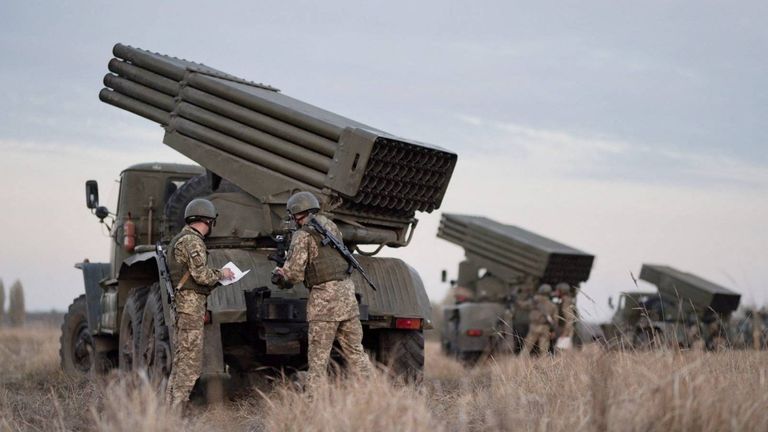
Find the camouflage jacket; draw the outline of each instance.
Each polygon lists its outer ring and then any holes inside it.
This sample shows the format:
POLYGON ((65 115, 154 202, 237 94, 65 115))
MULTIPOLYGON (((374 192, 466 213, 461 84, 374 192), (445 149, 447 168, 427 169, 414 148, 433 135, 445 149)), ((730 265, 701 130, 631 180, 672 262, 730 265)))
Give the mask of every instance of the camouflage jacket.
POLYGON ((549 325, 552 326, 555 324, 554 320, 556 319, 558 310, 556 305, 547 297, 540 295, 535 295, 533 299, 530 302, 532 309, 529 315, 529 320, 531 324, 549 325))
POLYGON ((171 264, 171 268, 173 283, 177 284, 186 270, 189 270, 192 281, 190 281, 181 289, 191 289, 202 294, 208 294, 202 291, 211 291, 207 288, 213 286, 221 279, 222 275, 221 270, 208 267, 207 262, 208 254, 207 249, 201 234, 189 226, 185 226, 172 246, 173 259, 176 262, 171 264), (181 268, 176 269, 177 262, 181 268), (179 276, 173 273, 181 273, 179 276))
MULTIPOLYGON (((355 288, 351 278, 347 277, 343 280, 325 282, 309 288, 310 292, 307 307, 307 321, 343 321, 359 316, 359 310, 355 294, 355 288)), ((283 273, 287 281, 294 284, 304 282, 306 269, 309 262, 318 256, 318 244, 307 231, 299 230, 294 233, 283 269, 283 273)), ((319 215, 318 218, 337 238, 341 239, 341 234, 333 223, 319 215)))

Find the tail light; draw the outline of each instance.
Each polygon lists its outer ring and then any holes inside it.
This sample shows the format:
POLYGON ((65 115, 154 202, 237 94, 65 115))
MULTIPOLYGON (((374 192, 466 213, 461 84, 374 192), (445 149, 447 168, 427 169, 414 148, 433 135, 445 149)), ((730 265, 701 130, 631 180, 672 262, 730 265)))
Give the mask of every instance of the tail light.
POLYGON ((212 320, 212 316, 210 311, 206 310, 204 317, 204 325, 211 324, 212 320))
POLYGON ((466 331, 466 335, 468 336, 475 337, 482 336, 483 333, 481 329, 469 329, 466 331))
POLYGON ((395 328, 400 329, 417 330, 421 329, 422 320, 418 318, 397 318, 395 322, 395 328))

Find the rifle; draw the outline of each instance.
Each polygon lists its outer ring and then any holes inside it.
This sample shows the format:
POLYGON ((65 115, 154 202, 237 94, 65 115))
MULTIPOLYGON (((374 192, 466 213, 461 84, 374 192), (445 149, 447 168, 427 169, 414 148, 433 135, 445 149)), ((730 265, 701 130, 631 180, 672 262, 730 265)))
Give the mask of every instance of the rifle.
MULTIPOLYGON (((170 316, 173 324, 175 324, 177 312, 175 302, 175 293, 171 279, 166 257, 162 244, 158 242, 156 245, 156 253, 159 263, 158 267, 161 285, 164 285, 168 296, 168 301, 170 309, 170 316)), ((182 279, 181 284, 183 284, 189 277, 189 272, 187 272, 182 279)))
POLYGON ((288 232, 281 234, 276 235, 272 237, 276 244, 276 250, 268 255, 268 260, 272 261, 276 263, 278 267, 283 267, 285 263, 287 257, 287 253, 289 249, 291 241, 292 232, 288 230, 288 232))
POLYGON ((330 246, 341 254, 348 264, 347 274, 351 274, 354 269, 358 270, 367 283, 369 284, 374 291, 377 291, 376 287, 360 264, 343 243, 331 233, 313 216, 311 216, 308 223, 316 231, 320 234, 322 238, 321 242, 323 246, 330 246))
MULTIPOLYGON (((276 235, 272 237, 276 244, 276 250, 268 255, 268 260, 275 262, 278 267, 283 267, 287 258, 287 253, 290 247, 291 239, 293 230, 286 230, 284 233, 276 235)), ((273 271, 270 279, 273 284, 283 289, 288 289, 292 287, 292 285, 286 282, 280 275, 280 274, 273 271)))

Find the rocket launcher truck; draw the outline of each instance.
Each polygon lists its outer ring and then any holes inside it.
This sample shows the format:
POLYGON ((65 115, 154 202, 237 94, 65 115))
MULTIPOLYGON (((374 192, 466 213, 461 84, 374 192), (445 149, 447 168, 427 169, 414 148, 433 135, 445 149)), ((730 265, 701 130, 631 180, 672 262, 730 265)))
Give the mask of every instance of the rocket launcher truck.
MULTIPOLYGON (((715 337, 719 336, 728 339, 730 317, 733 312, 737 310, 740 302, 740 294, 690 273, 682 271, 666 265, 643 264, 638 278, 656 286, 658 292, 648 291, 636 291, 624 292, 620 294, 614 315, 610 323, 603 325, 603 330, 610 344, 619 347, 631 347, 642 348, 654 346, 670 346, 691 347, 696 340, 704 340, 711 349, 715 337)), ((613 302, 610 298, 609 307, 614 308, 613 302)))
POLYGON ((288 229, 285 207, 288 197, 298 191, 310 191, 319 198, 323 212, 338 224, 346 244, 378 288, 375 292, 356 271, 352 275, 359 296, 365 348, 394 373, 415 380, 421 376, 424 359, 423 329, 429 328, 430 304, 418 273, 403 260, 372 256, 383 247, 407 247, 417 223, 416 214, 439 208, 456 163, 457 154, 425 144, 404 139, 287 96, 274 87, 239 78, 204 65, 117 43, 99 98, 104 102, 155 122, 164 128, 163 142, 199 165, 141 163, 122 171, 117 209, 113 212, 99 204, 96 181, 86 182, 87 206, 110 227, 112 250, 110 263, 83 262, 76 265, 84 274, 85 294, 75 299, 64 320, 61 342, 61 364, 68 371, 145 368, 151 377, 160 381, 170 373, 173 352, 172 323, 168 299, 172 284, 160 262, 169 241, 183 226, 183 209, 193 198, 208 197, 221 215, 207 240, 210 266, 219 267, 230 261, 249 273, 236 283, 217 287, 208 298, 204 342, 203 388, 221 388, 221 382, 258 370, 279 369, 288 373, 306 368, 307 337, 306 304, 309 292, 302 284, 283 291, 271 283, 272 255, 286 248, 288 229))
MULTIPOLYGON (((594 256, 516 226, 503 224, 484 217, 443 213, 437 236, 464 248, 466 259, 459 264, 458 277, 454 284, 455 302, 444 307, 441 334, 443 352, 471 362, 482 355, 498 351, 519 351, 522 340, 528 332, 528 312, 516 306, 517 300, 531 296, 540 285, 546 283, 554 287, 561 282, 568 286, 568 295, 575 299, 580 284, 589 278, 594 256)), ((583 327, 577 322, 576 341, 588 340, 583 327)))

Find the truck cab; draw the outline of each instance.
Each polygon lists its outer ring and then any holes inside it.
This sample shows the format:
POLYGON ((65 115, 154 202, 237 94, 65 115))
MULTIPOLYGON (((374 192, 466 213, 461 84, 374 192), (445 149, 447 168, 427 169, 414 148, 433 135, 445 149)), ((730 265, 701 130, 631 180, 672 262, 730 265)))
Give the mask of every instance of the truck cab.
POLYGON ((172 235, 165 211, 166 205, 177 190, 191 178, 206 173, 201 166, 155 162, 136 164, 125 169, 120 175, 120 186, 114 223, 111 232, 112 241, 111 277, 117 280, 121 263, 137 251, 145 250, 159 241, 166 240, 172 235), (126 221, 134 225, 133 234, 126 232, 126 221))
POLYGON ((678 303, 659 295, 659 293, 647 291, 620 292, 613 316, 609 325, 603 326, 603 331, 608 341, 624 346, 636 346, 647 345, 662 337, 666 340, 671 339, 685 341, 685 328, 676 324, 685 321, 678 313, 679 309, 678 303))

